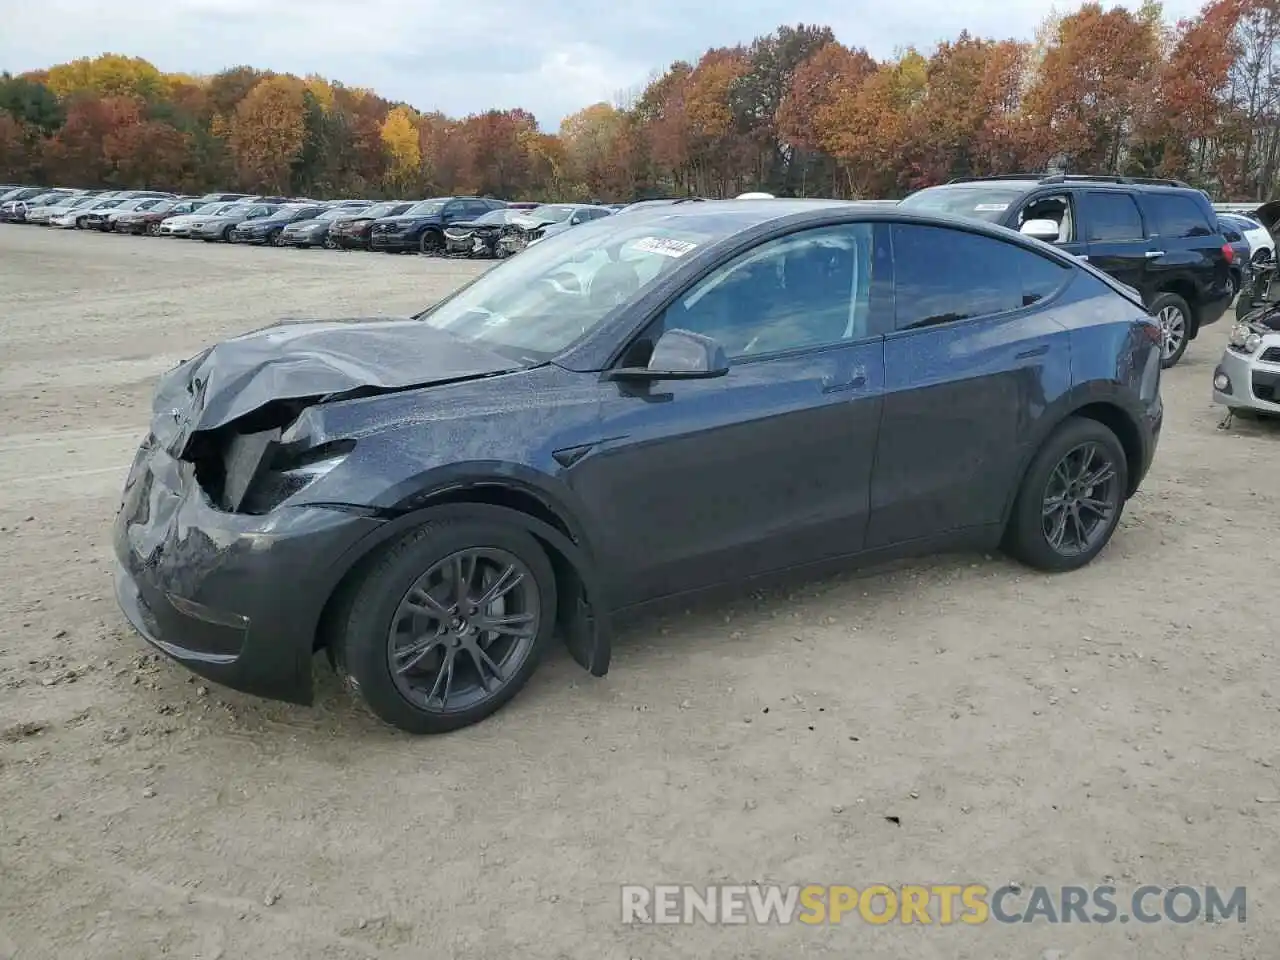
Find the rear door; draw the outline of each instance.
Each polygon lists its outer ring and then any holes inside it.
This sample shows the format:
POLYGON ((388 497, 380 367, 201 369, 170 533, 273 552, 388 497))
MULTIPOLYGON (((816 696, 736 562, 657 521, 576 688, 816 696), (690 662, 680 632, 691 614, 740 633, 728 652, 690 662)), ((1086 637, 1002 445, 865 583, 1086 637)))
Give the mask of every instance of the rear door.
POLYGON ((871 488, 867 549, 1000 524, 1039 410, 1070 386, 1069 334, 1053 317, 1052 300, 1074 275, 1073 268, 1012 243, 955 228, 898 223, 892 226, 894 322, 884 341, 884 405, 871 488))
POLYGON ((1084 189, 1078 192, 1082 236, 1086 240, 1088 262, 1124 283, 1140 291, 1148 302, 1155 291, 1148 278, 1148 263, 1153 257, 1141 211, 1132 194, 1121 190, 1084 189))
POLYGON ((1218 230, 1216 219, 1207 201, 1202 205, 1189 193, 1172 190, 1148 190, 1139 195, 1151 240, 1147 278, 1153 289, 1182 292, 1195 312, 1202 303, 1225 298, 1229 280, 1229 266, 1222 251, 1224 241, 1218 230))

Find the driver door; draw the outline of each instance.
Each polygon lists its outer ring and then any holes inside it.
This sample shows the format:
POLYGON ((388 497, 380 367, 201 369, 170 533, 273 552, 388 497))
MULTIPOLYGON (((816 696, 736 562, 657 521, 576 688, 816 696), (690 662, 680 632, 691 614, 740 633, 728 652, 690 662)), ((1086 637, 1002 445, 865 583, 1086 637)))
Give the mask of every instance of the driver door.
POLYGON ((675 299, 627 351, 619 365, 642 365, 663 330, 681 328, 717 338, 730 357, 730 372, 714 379, 658 381, 641 385, 603 380, 601 436, 608 437, 566 474, 604 539, 597 547, 620 572, 616 602, 627 605, 860 551, 866 531, 871 473, 884 387, 881 323, 889 311, 887 247, 875 246, 882 229, 865 223, 811 229, 766 242, 721 266, 675 299))

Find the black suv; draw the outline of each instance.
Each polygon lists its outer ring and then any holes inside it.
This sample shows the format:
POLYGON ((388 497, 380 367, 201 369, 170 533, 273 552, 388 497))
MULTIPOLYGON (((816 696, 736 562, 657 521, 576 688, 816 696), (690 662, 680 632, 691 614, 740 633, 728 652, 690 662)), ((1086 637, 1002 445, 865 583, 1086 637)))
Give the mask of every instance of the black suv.
POLYGON ((503 201, 473 196, 431 198, 420 201, 401 214, 378 219, 372 226, 370 233, 370 246, 374 251, 397 252, 417 250, 424 254, 444 253, 444 229, 454 223, 474 220, 492 211, 507 206, 503 201))
POLYGON ((987 220, 1046 241, 1098 267, 1139 292, 1149 311, 1159 320, 1164 333, 1163 366, 1174 366, 1201 328, 1218 320, 1231 304, 1233 251, 1222 234, 1208 195, 1180 181, 1110 176, 1014 174, 987 178, 966 178, 918 191, 902 201, 903 208, 987 220))

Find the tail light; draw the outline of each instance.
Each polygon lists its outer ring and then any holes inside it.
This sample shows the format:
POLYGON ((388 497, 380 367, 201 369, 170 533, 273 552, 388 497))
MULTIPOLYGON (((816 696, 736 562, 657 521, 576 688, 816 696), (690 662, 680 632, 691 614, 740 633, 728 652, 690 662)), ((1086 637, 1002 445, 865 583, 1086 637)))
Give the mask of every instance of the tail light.
POLYGON ((1222 252, 1225 259, 1228 264, 1233 263, 1235 254, 1232 247, 1228 244, 1224 243, 1222 247, 1222 252))

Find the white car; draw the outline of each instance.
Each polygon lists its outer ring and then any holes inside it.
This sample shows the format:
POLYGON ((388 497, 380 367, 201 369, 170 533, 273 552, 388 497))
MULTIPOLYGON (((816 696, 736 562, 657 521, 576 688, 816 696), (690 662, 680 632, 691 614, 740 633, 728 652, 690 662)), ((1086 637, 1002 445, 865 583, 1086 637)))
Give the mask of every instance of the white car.
POLYGON ((158 235, 168 237, 189 237, 192 229, 201 227, 205 221, 236 205, 236 200, 227 202, 213 202, 205 204, 189 214, 171 217, 162 221, 159 228, 158 235))
POLYGON ((1252 217, 1237 213, 1219 213, 1218 218, 1221 223, 1231 227, 1240 233, 1249 245, 1251 261, 1256 262, 1260 259, 1270 259, 1275 250, 1275 241, 1267 227, 1252 217), (1267 255, 1259 259, 1259 251, 1266 251, 1267 255))
POLYGON ((104 212, 122 203, 123 199, 107 199, 97 203, 91 203, 70 209, 59 215, 51 218, 48 222, 49 226, 65 229, 79 229, 83 228, 85 218, 88 214, 96 212, 104 212))
POLYGON ((1229 334, 1228 344, 1213 375, 1213 400, 1233 411, 1240 409, 1280 417, 1280 307, 1273 305, 1268 309, 1256 311, 1234 325, 1229 334))

